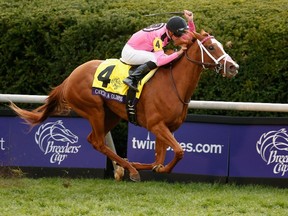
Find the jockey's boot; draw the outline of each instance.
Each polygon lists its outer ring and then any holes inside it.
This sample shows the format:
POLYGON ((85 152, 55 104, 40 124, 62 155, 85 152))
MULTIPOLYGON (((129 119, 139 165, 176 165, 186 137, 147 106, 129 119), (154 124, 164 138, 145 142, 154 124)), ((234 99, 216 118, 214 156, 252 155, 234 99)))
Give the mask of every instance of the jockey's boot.
POLYGON ((140 91, 137 89, 138 83, 149 71, 150 71, 156 68, 157 66, 154 62, 150 61, 149 61, 137 67, 135 71, 133 73, 129 74, 129 76, 123 80, 123 84, 124 83, 137 92, 140 91))

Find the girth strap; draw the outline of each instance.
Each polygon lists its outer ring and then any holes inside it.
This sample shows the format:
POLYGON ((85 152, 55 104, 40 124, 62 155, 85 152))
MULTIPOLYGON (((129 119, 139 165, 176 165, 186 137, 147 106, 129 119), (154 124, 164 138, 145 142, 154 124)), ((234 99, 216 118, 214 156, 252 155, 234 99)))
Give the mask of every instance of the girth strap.
POLYGON ((137 112, 136 108, 137 100, 135 96, 136 96, 136 91, 130 88, 129 87, 127 94, 127 96, 126 101, 127 99, 126 105, 126 109, 128 117, 129 122, 130 122, 135 125, 138 125, 137 118, 137 112))

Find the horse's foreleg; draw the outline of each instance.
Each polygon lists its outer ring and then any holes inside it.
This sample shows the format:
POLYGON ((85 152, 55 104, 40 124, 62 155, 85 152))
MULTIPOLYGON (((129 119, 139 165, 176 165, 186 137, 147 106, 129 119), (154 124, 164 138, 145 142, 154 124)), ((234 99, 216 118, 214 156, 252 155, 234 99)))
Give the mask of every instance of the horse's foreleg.
POLYGON ((138 170, 152 170, 156 171, 156 169, 157 167, 162 165, 164 162, 166 154, 167 145, 164 144, 166 143, 160 142, 160 140, 156 138, 155 147, 155 162, 150 164, 145 164, 141 163, 131 162, 132 165, 138 170))
POLYGON ((168 128, 164 126, 160 126, 158 127, 157 127, 154 133, 159 141, 159 143, 165 143, 165 145, 163 144, 161 145, 166 147, 166 145, 171 147, 173 149, 174 153, 174 157, 167 165, 163 166, 161 165, 164 161, 166 153, 167 148, 161 150, 163 151, 161 152, 160 153, 159 159, 158 157, 159 162, 163 161, 162 163, 156 163, 157 167, 154 167, 154 171, 162 173, 170 173, 179 161, 183 158, 184 154, 184 152, 182 148, 176 140, 168 128), (165 152, 165 154, 162 153, 165 152))

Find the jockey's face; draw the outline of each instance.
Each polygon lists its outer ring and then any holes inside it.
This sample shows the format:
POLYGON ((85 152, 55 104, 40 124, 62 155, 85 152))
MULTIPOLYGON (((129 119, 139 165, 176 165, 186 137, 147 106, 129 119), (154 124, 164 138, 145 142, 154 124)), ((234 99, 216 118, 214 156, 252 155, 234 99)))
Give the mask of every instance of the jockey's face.
POLYGON ((176 36, 172 34, 171 37, 171 38, 173 41, 175 46, 180 46, 185 44, 186 45, 188 44, 190 39, 190 35, 187 33, 189 32, 185 33, 180 37, 176 37, 176 36))
POLYGON ((172 41, 173 41, 174 45, 176 45, 177 46, 181 44, 179 43, 180 41, 180 37, 176 37, 173 33, 174 32, 168 31, 168 34, 172 41))

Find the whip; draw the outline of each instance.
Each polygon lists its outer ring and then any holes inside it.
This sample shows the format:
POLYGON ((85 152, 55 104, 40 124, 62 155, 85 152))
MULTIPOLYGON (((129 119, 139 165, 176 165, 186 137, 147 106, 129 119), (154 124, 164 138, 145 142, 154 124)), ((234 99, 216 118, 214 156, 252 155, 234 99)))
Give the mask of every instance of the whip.
POLYGON ((184 12, 164 12, 162 13, 158 13, 143 15, 147 17, 151 16, 166 15, 168 14, 173 15, 184 15, 184 12))

